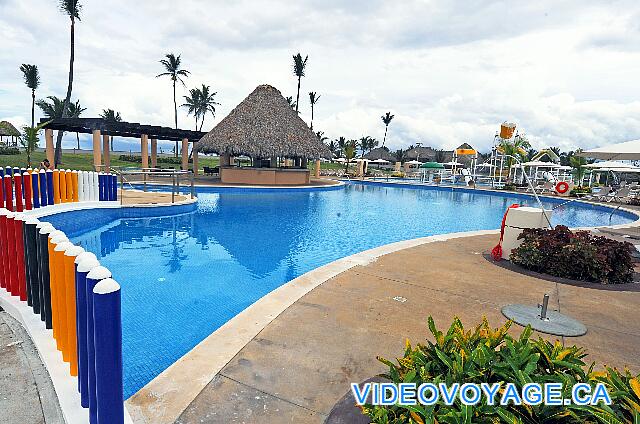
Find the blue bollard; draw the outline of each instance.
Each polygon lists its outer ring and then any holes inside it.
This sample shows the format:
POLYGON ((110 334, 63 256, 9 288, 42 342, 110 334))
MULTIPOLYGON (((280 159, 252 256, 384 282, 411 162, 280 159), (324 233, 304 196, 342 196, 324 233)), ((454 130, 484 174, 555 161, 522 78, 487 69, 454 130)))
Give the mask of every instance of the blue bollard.
POLYGON ((32 187, 33 209, 40 208, 39 184, 39 175, 37 171, 36 171, 31 174, 32 183, 32 187))
POLYGON ((5 175, 7 175, 11 177, 13 176, 13 171, 11 167, 9 166, 7 166, 5 171, 5 175))
POLYGON ((81 396, 81 406, 85 408, 89 407, 88 381, 87 370, 88 366, 87 355, 87 304, 86 299, 87 291, 86 286, 87 274, 94 268, 100 265, 95 255, 90 252, 84 252, 76 257, 75 262, 76 308, 76 329, 78 361, 78 390, 81 396))
POLYGON ((113 201, 117 201, 118 199, 118 179, 117 175, 112 175, 112 186, 111 200, 113 201))
POLYGON ((98 175, 98 200, 101 201, 105 201, 105 176, 101 171, 98 175))
POLYGON ((105 185, 105 194, 104 196, 106 201, 110 201, 111 199, 112 185, 112 180, 111 175, 112 174, 108 173, 104 175, 105 185))
POLYGON ((121 293, 119 284, 109 277, 97 283, 93 290, 94 328, 95 356, 96 381, 97 419, 98 424, 124 424, 123 380, 122 339, 121 310, 121 293))
POLYGON ((40 192, 39 190, 40 200, 40 205, 43 207, 48 205, 47 186, 47 180, 46 173, 44 170, 40 170, 38 174, 39 176, 39 184, 40 192))
POLYGON ((46 171, 46 176, 47 184, 46 182, 47 192, 47 201, 48 205, 54 205, 54 192, 53 175, 53 171, 49 169, 47 170, 46 171))
POLYGON ((110 272, 106 267, 99 266, 92 269, 87 275, 86 283, 87 323, 87 377, 89 405, 89 424, 97 424, 96 374, 96 359, 95 344, 92 342, 94 339, 93 289, 99 281, 112 277, 110 272))

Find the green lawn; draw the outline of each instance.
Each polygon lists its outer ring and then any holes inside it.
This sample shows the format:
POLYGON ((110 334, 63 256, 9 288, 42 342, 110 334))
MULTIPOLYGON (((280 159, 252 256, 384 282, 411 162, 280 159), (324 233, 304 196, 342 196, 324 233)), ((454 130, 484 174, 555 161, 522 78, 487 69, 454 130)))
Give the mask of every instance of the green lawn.
MULTIPOLYGON (((61 168, 76 170, 93 170, 93 155, 90 153, 63 153, 61 168)), ((0 155, 0 167, 10 166, 15 167, 28 167, 27 158, 26 154, 22 153, 18 155, 0 155)), ((138 167, 141 165, 136 162, 124 161, 119 159, 119 154, 111 155, 111 166, 118 167, 138 167)), ((219 162, 218 158, 201 157, 198 164, 201 169, 205 166, 212 167, 218 166, 219 162)), ((46 156, 44 152, 33 152, 31 162, 32 167, 37 167, 46 156)), ((179 164, 165 163, 159 163, 160 168, 179 168, 179 164)))

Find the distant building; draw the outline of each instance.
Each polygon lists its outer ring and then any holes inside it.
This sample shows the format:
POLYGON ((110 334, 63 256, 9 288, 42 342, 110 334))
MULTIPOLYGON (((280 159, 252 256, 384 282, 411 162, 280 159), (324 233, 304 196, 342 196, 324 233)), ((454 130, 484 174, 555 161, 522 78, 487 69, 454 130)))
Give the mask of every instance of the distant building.
POLYGON ((397 159, 387 148, 379 147, 373 149, 362 157, 366 159, 371 160, 377 160, 381 159, 394 163, 397 159))
POLYGON ((422 162, 438 162, 442 163, 447 162, 452 160, 453 155, 453 151, 438 150, 430 147, 415 147, 405 152, 405 158, 409 160, 416 160, 422 162))

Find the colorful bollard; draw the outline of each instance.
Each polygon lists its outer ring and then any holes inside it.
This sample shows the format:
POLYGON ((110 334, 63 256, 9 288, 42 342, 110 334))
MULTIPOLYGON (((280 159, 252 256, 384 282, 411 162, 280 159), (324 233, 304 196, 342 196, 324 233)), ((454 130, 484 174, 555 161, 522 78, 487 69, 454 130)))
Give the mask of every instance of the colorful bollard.
POLYGON ((118 199, 118 176, 116 175, 112 175, 111 196, 110 200, 113 201, 117 201, 118 199))
POLYGON ((23 212, 24 208, 23 206, 22 183, 22 177, 19 171, 14 172, 14 176, 13 178, 14 182, 15 198, 16 212, 23 212))
POLYGON ((30 174, 27 172, 23 172, 22 177, 23 188, 25 205, 25 210, 33 210, 32 195, 32 183, 30 174))
POLYGON ((13 200, 13 191, 12 178, 10 174, 6 173, 3 178, 4 185, 5 201, 5 208, 10 211, 14 211, 13 200))
POLYGON ((98 199, 99 201, 103 201, 107 200, 106 197, 106 191, 105 174, 101 172, 98 175, 98 199))
POLYGON ((97 423, 124 424, 123 381, 122 343, 121 308, 121 296, 119 284, 109 277, 97 283, 93 290, 95 361, 96 382, 97 418, 97 423))
POLYGON ((55 187, 56 187, 54 170, 49 169, 45 172, 47 181, 46 185, 47 189, 47 205, 55 205, 55 187))
POLYGON ((28 305, 32 307, 34 314, 40 314, 40 289, 38 265, 37 246, 37 226, 39 222, 36 218, 30 217, 26 217, 23 225, 25 256, 25 266, 27 286, 27 299, 28 305))
POLYGON ((89 419, 90 424, 98 424, 97 411, 98 408, 96 396, 96 356, 94 330, 94 319, 93 290, 99 281, 106 279, 111 277, 111 272, 106 268, 102 266, 98 266, 90 271, 87 275, 86 285, 87 293, 86 297, 87 305, 87 365, 87 373, 89 405, 89 419))
POLYGON ((14 218, 14 234, 16 261, 18 285, 16 295, 18 295, 21 301, 27 301, 27 288, 24 249, 24 216, 17 213, 14 218))
POLYGON ((8 212, 6 215, 6 231, 7 243, 5 244, 6 256, 6 262, 7 264, 5 273, 7 281, 7 291, 12 295, 17 295, 18 291, 18 280, 16 259, 15 238, 15 212, 8 212))
POLYGON ((4 183, 4 169, 0 167, 0 208, 5 208, 5 202, 4 183))
POLYGON ((67 297, 65 280, 64 251, 74 245, 66 240, 57 244, 53 250, 53 261, 55 265, 53 269, 54 281, 54 291, 55 295, 52 301, 52 305, 55 316, 53 324, 58 327, 58 348, 62 353, 63 362, 70 363, 70 354, 68 342, 68 323, 67 314, 69 313, 66 301, 67 297))
POLYGON ((32 192, 33 200, 33 208, 35 209, 40 208, 40 194, 39 185, 40 187, 39 180, 39 175, 38 171, 34 171, 30 176, 31 177, 33 194, 32 192))
POLYGON ((74 201, 73 199, 74 195, 73 190, 73 175, 71 170, 67 169, 65 174, 66 182, 66 201, 70 203, 74 201))
POLYGON ((76 302, 75 279, 75 260, 78 255, 84 252, 83 247, 73 245, 64 251, 64 255, 65 293, 65 305, 67 313, 67 344, 69 353, 70 373, 73 377, 78 375, 77 350, 76 325, 76 302))
POLYGON ((76 328, 78 364, 78 390, 81 396, 81 403, 82 407, 89 408, 88 380, 87 369, 88 365, 87 354, 87 303, 86 299, 87 293, 87 274, 94 268, 100 265, 95 255, 90 252, 84 252, 77 256, 75 261, 76 267, 75 283, 76 287, 76 328))
POLYGON ((56 229, 49 223, 45 222, 40 222, 36 227, 38 231, 38 246, 39 272, 41 295, 40 315, 41 321, 45 322, 45 329, 52 329, 51 303, 51 299, 49 266, 48 235, 56 229))
POLYGON ((10 212, 4 208, 0 208, 0 288, 7 290, 8 286, 8 252, 6 251, 7 241, 7 214, 10 212))

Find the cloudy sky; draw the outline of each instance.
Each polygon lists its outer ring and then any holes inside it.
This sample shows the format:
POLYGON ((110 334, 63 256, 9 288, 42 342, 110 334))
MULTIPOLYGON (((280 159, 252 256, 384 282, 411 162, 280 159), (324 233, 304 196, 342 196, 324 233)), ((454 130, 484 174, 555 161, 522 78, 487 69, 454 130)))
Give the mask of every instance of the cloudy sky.
MULTIPOLYGON (((158 62, 168 52, 181 54, 185 68, 191 71, 186 88, 210 84, 221 104, 215 119, 208 115, 204 128, 210 129, 259 84, 270 83, 287 96, 296 94, 296 80, 292 73, 292 54, 310 55, 301 91, 301 117, 310 122, 309 90, 322 95, 316 107, 314 127, 330 137, 358 138, 368 134, 382 141, 384 129, 380 116, 389 110, 396 116, 389 128, 387 145, 393 149, 420 142, 436 147, 453 148, 465 141, 487 151, 501 121, 514 121, 536 147, 558 146, 565 150, 640 138, 640 1, 529 1, 449 0, 397 1, 360 0, 286 1, 124 0, 82 1, 81 21, 76 25, 76 54, 73 99, 80 99, 87 117, 97 116, 104 107, 118 110, 126 121, 173 126, 173 107, 170 80, 154 77, 163 70, 158 62)), ((0 117, 21 126, 30 120, 30 91, 22 82, 19 66, 24 62, 39 65, 42 81, 37 97, 65 96, 68 67, 69 19, 58 11, 56 0, 0 0, 0 117)), ((193 119, 179 110, 179 126, 193 129, 193 119)), ((72 147, 76 136, 67 134, 64 147, 72 147)), ((116 149, 136 148, 121 140, 116 149)), ((180 103, 187 90, 179 87, 180 103)))

